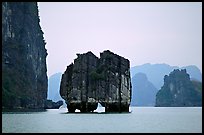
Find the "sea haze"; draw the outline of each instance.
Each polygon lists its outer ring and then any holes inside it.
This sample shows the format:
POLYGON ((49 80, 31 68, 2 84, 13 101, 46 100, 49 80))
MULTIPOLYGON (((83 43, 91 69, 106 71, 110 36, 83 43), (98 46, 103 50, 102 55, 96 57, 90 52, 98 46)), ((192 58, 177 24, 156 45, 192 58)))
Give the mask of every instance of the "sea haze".
POLYGON ((130 113, 104 113, 104 108, 101 107, 97 109, 95 113, 78 113, 80 112, 72 113, 67 113, 67 108, 55 109, 49 109, 44 112, 21 112, 17 113, 11 112, 7 113, 3 112, 2 115, 2 133, 202 133, 202 107, 130 107, 130 113))

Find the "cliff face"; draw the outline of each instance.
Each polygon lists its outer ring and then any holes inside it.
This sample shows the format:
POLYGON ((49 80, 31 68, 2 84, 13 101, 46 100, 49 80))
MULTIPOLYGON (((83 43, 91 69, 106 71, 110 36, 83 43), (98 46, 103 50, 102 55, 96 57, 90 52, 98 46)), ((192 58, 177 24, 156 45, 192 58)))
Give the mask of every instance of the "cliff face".
POLYGON ((195 82, 190 80, 189 74, 187 74, 185 69, 181 70, 177 69, 170 73, 169 76, 165 75, 164 80, 164 84, 160 90, 158 92, 156 96, 156 106, 165 106, 167 107, 172 106, 179 107, 179 106, 183 107, 198 106, 202 106, 202 94, 201 89, 202 91, 202 87, 201 83, 195 82))
POLYGON ((95 110, 97 107, 97 102, 95 98, 96 96, 96 91, 92 90, 94 86, 94 84, 91 80, 89 76, 92 70, 96 69, 96 65, 98 59, 93 53, 89 52, 85 54, 78 54, 78 58, 74 60, 74 64, 72 64, 68 66, 66 71, 65 72, 62 76, 60 88, 60 94, 66 102, 70 113, 75 111, 75 109, 79 109, 83 112, 87 112, 95 110))
POLYGON ((82 111, 80 112, 87 112, 94 111, 97 107, 98 103, 105 107, 105 112, 129 112, 129 108, 131 96, 131 88, 132 90, 131 84, 129 66, 129 60, 126 59, 109 51, 105 51, 100 54, 100 59, 95 56, 92 52, 88 52, 83 54, 78 54, 78 58, 74 59, 74 65, 73 63, 68 66, 66 70, 62 76, 60 88, 60 94, 65 101, 66 101, 69 112, 74 112, 76 108, 82 111))
POLYGON ((2 102, 3 107, 8 108, 43 108, 47 95, 47 75, 46 60, 47 52, 45 48, 45 42, 43 37, 43 33, 39 24, 38 8, 36 2, 3 2, 2 5, 2 92, 2 102))

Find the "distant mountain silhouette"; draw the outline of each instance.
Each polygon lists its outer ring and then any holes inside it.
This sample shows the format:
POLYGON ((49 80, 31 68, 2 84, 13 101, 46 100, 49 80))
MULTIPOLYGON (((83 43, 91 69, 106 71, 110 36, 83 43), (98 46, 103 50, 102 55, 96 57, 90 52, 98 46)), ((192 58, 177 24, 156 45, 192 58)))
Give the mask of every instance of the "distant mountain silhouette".
POLYGON ((165 75, 167 75, 175 69, 186 69, 188 74, 189 74, 191 79, 194 80, 196 80, 202 82, 202 75, 200 71, 196 66, 192 65, 181 67, 181 68, 177 66, 171 66, 167 64, 152 64, 149 63, 138 66, 135 66, 130 69, 131 74, 131 78, 132 77, 136 74, 140 72, 146 74, 149 81, 153 83, 154 86, 158 89, 160 89, 164 82, 163 80, 165 75))
POLYGON ((62 73, 58 72, 60 73, 56 73, 49 77, 48 82, 48 95, 47 99, 51 99, 52 101, 56 102, 60 100, 64 101, 61 97, 59 93, 60 88, 60 84, 62 73))
MULTIPOLYGON (((131 106, 154 106, 155 102, 156 93, 163 85, 164 80, 164 76, 167 75, 175 69, 183 69, 185 68, 187 72, 190 76, 191 80, 202 81, 202 75, 200 71, 196 66, 192 65, 179 68, 178 66, 171 66, 167 64, 151 64, 147 63, 139 66, 132 67, 130 70, 131 74, 132 86, 132 91, 131 106)), ((48 84, 48 99, 50 99, 54 101, 62 100, 64 101, 59 94, 60 84, 62 73, 57 73, 49 77, 48 84)))
POLYGON ((196 80, 202 82, 202 75, 200 70, 194 65, 190 65, 190 66, 181 67, 180 69, 186 69, 188 74, 190 75, 191 80, 196 80))
POLYGON ((137 73, 137 75, 136 73, 132 79, 132 93, 131 106, 155 106, 156 96, 157 91, 158 91, 154 85, 149 81, 148 82, 147 76, 143 73, 137 73))

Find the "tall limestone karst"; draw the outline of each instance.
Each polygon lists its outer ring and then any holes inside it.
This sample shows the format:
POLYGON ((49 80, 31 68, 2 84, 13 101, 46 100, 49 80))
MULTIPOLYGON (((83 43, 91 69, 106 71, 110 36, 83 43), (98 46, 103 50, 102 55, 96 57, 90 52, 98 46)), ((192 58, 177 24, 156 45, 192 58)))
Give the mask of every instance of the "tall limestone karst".
POLYGON ((164 80, 164 84, 162 87, 158 92, 156 96, 156 106, 161 107, 187 107, 198 106, 202 106, 202 86, 201 82, 191 81, 189 75, 188 73, 187 75, 186 69, 180 69, 182 70, 176 69, 170 73, 168 77, 168 75, 165 75, 164 80))
POLYGON ((96 57, 92 52, 88 52, 83 54, 77 54, 78 57, 74 60, 74 63, 70 64, 62 76, 61 81, 60 90, 60 94, 66 102, 69 112, 75 112, 76 109, 78 109, 82 112, 89 112, 93 111, 97 108, 98 102, 104 107, 106 112, 129 112, 129 108, 131 97, 131 91, 132 89, 130 75, 130 65, 129 60, 122 57, 107 50, 100 54, 100 58, 96 57))
POLYGON ((7 108, 11 109, 20 108, 30 108, 35 109, 44 108, 44 102, 47 97, 47 73, 46 60, 47 52, 45 48, 45 42, 43 37, 43 33, 39 24, 38 7, 36 2, 3 2, 2 5, 2 108, 7 108))

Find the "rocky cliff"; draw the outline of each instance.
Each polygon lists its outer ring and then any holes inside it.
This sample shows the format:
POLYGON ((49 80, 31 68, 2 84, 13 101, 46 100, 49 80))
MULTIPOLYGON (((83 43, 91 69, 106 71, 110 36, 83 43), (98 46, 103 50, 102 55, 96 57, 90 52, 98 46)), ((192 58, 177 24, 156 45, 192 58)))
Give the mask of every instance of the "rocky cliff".
POLYGON ((88 52, 83 54, 77 54, 78 57, 74 61, 74 63, 70 64, 62 76, 60 88, 60 94, 66 102, 69 112, 74 112, 77 108, 82 112, 89 112, 93 111, 97 108, 98 102, 104 107, 106 112, 129 112, 129 108, 131 96, 131 83, 129 67, 130 65, 129 60, 122 57, 107 50, 100 54, 100 58, 96 57, 92 52, 88 52))
POLYGON ((176 69, 170 73, 168 77, 168 75, 165 75, 164 80, 164 84, 160 90, 158 92, 156 96, 156 106, 175 107, 185 107, 198 106, 202 106, 202 84, 198 82, 192 81, 190 79, 189 74, 187 74, 186 69, 180 69, 182 70, 176 69))
POLYGON ((43 33, 39 24, 38 8, 36 2, 3 2, 2 5, 2 107, 5 108, 44 108, 44 103, 47 97, 47 75, 46 60, 47 52, 45 48, 45 42, 43 37, 43 33))

